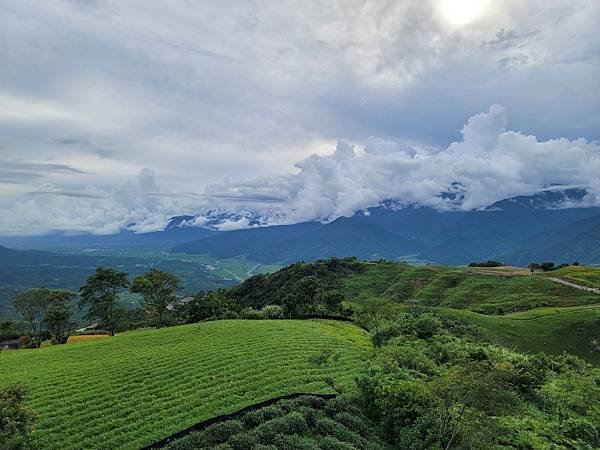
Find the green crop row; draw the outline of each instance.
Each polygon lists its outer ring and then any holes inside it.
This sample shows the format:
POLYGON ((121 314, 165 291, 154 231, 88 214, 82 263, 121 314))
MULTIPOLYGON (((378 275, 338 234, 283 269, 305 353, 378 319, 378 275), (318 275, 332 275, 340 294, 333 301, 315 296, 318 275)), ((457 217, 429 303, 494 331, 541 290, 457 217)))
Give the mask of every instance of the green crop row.
POLYGON ((360 329, 350 324, 327 321, 217 321, 157 330, 139 330, 103 340, 51 347, 46 349, 3 352, 0 356, 0 386, 19 382, 27 387, 29 404, 38 415, 34 433, 41 448, 73 449, 78 448, 138 448, 207 418, 232 411, 269 398, 293 392, 331 392, 325 380, 332 377, 337 387, 349 388, 371 350, 368 336, 360 329), (332 355, 324 360, 316 357, 323 354, 332 355))

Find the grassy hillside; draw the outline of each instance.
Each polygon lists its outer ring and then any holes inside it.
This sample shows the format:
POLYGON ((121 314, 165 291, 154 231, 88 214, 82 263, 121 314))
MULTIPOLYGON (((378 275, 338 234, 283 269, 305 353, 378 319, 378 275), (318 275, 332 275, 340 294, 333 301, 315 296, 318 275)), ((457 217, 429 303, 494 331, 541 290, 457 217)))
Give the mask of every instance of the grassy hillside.
POLYGON ((19 382, 27 386, 29 403, 39 415, 35 432, 42 448, 74 449, 79 448, 139 448, 203 419, 235 410, 269 398, 296 391, 331 392, 324 380, 331 376, 339 387, 349 387, 371 351, 370 341, 364 331, 350 324, 327 321, 232 321, 209 322, 156 330, 141 330, 102 340, 45 348, 0 353, 0 379, 2 385, 19 382))
POLYGON ((399 303, 413 299, 426 306, 435 306, 469 310, 487 314, 500 314, 548 306, 561 307, 576 306, 600 303, 600 296, 556 283, 541 277, 526 275, 514 275, 501 272, 481 271, 475 269, 440 266, 414 266, 389 262, 366 264, 364 270, 357 274, 344 279, 344 293, 350 299, 356 299, 362 296, 372 296, 383 297, 399 303))
POLYGON ((600 288, 600 267, 582 266, 568 266, 555 271, 549 272, 545 275, 562 278, 568 281, 594 288, 600 288))
POLYGON ((532 353, 543 352, 550 354, 559 354, 566 352, 579 356, 595 364, 600 366, 600 353, 592 351, 591 339, 600 339, 600 306, 589 306, 587 307, 555 308, 544 308, 503 316, 490 316, 468 311, 445 308, 434 308, 435 312, 443 316, 459 320, 469 324, 476 325, 481 333, 492 342, 501 345, 514 348, 520 351, 532 353))

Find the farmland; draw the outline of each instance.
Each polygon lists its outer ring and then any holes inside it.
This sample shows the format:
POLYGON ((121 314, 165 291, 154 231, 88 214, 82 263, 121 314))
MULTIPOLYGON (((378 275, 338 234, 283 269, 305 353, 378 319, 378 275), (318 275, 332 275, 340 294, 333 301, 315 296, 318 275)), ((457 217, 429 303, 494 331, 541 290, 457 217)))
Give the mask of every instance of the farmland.
POLYGON ((371 351, 370 340, 364 331, 350 324, 327 321, 252 321, 228 320, 201 323, 157 330, 137 330, 111 338, 34 350, 1 353, 0 377, 3 385, 19 382, 28 390, 28 403, 38 415, 34 433, 41 448, 137 448, 151 443, 201 420, 283 394, 300 391, 321 393, 333 391, 325 380, 330 377, 338 388, 349 389, 371 351))
POLYGON ((568 266, 557 270, 546 273, 549 276, 558 277, 568 281, 592 288, 600 288, 600 267, 582 266, 568 266))
POLYGON ((598 295, 555 283, 542 277, 527 275, 510 275, 500 272, 496 273, 471 269, 441 266, 411 266, 406 264, 388 263, 366 264, 362 273, 344 280, 344 290, 347 297, 356 301, 360 297, 368 296, 383 297, 398 303, 414 300, 425 306, 464 309, 486 314, 501 314, 543 307, 568 307, 600 303, 600 299, 598 295))
POLYGON ((541 352, 558 355, 567 352, 581 357, 595 364, 600 366, 600 353, 592 351, 591 339, 600 339, 600 306, 553 308, 541 308, 519 313, 503 316, 490 316, 468 311, 445 308, 433 308, 433 311, 443 316, 457 319, 469 324, 477 326, 482 335, 493 343, 516 349, 522 352, 536 353, 541 352))

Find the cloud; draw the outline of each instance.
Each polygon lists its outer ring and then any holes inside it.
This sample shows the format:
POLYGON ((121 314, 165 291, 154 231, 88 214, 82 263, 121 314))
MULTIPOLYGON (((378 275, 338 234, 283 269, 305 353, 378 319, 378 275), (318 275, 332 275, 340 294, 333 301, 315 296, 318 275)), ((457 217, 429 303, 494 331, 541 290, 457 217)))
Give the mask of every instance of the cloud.
POLYGON ((390 199, 406 204, 417 204, 442 209, 476 209, 486 207, 497 201, 514 196, 533 194, 554 185, 566 185, 586 188, 591 193, 587 201, 600 202, 600 144, 581 139, 571 140, 562 138, 543 141, 520 132, 507 130, 506 108, 493 104, 487 112, 478 114, 470 118, 461 130, 462 139, 439 151, 428 148, 410 147, 402 143, 375 138, 369 139, 360 153, 356 155, 349 143, 339 142, 333 154, 329 156, 314 155, 296 164, 300 170, 299 174, 276 178, 269 183, 261 179, 254 183, 228 183, 212 187, 212 191, 235 192, 252 192, 269 187, 285 199, 284 205, 277 209, 267 207, 263 213, 277 223, 317 220, 328 221, 373 206, 390 199))
POLYGON ((339 141, 329 155, 312 155, 296 164, 298 173, 211 184, 203 193, 178 193, 161 189, 151 169, 143 168, 134 179, 107 190, 90 187, 79 191, 63 189, 48 183, 25 199, 15 203, 0 219, 0 234, 43 233, 54 230, 106 234, 125 229, 141 232, 162 230, 173 215, 188 214, 198 216, 186 226, 204 226, 216 217, 221 219, 211 226, 223 231, 272 224, 283 224, 317 220, 330 221, 391 200, 405 206, 416 204, 444 210, 455 209, 469 210, 486 207, 499 200, 520 195, 530 195, 556 185, 586 188, 589 194, 585 201, 587 206, 600 203, 600 144, 582 139, 571 140, 564 138, 544 140, 508 128, 507 109, 500 105, 492 105, 488 111, 471 116, 461 130, 462 138, 441 149, 372 137, 362 144, 339 141))
MULTIPOLYGON (((112 1, 26 0, 0 3, 0 58, 4 69, 0 73, 0 214, 8 224, 1 231, 40 232, 58 227, 106 232, 153 214, 145 228, 159 227, 169 214, 217 206, 264 211, 271 221, 330 217, 348 213, 356 206, 378 201, 384 194, 383 186, 363 180, 365 176, 384 179, 408 201, 434 200, 442 185, 456 186, 445 165, 434 166, 435 155, 459 139, 464 120, 500 102, 509 110, 511 127, 544 143, 559 135, 572 142, 583 136, 588 142, 600 139, 599 28, 600 3, 583 0, 546 0, 487 2, 490 6, 475 20, 463 26, 452 25, 439 14, 440 0, 414 0, 398 2, 333 0, 319 3, 296 0, 248 2, 187 2, 174 9, 169 1, 112 1), (158 184, 137 195, 137 176, 143 168, 152 168, 158 184), (59 165, 70 169, 4 167, 18 162, 59 165), (78 192, 83 196, 73 211, 58 199, 74 201, 78 192), (29 202, 40 210, 39 218, 24 207, 29 202), (54 186, 54 194, 39 194, 49 182, 54 186), (323 160, 336 146, 335 157, 323 160), (109 214, 94 213, 105 207, 109 214), (411 170, 423 178, 413 179, 411 170)), ((491 130, 483 130, 472 139, 495 139, 491 130)), ((473 154, 462 166, 466 172, 477 159, 473 154)))

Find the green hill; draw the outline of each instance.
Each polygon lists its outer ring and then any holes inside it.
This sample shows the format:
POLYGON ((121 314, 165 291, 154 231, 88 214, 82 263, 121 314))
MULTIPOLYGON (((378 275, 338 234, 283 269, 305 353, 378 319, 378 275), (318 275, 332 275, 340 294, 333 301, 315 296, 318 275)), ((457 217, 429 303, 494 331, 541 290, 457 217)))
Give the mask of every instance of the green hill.
POLYGON ((332 392, 324 380, 330 376, 338 387, 349 387, 371 352, 370 340, 365 332, 354 325, 329 321, 252 321, 231 320, 208 322, 156 330, 140 330, 97 341, 59 346, 37 350, 5 351, 0 356, 0 384, 21 383, 27 387, 29 404, 39 417, 35 426, 40 448, 85 449, 138 448, 185 428, 201 420, 238 409, 277 396, 294 392, 332 392))
POLYGON ((547 276, 558 277, 574 283, 580 284, 592 288, 600 288, 600 267, 582 266, 568 266, 557 270, 546 273, 547 276))
POLYGON ((404 303, 410 300, 416 300, 420 305, 464 309, 486 314, 500 314, 542 307, 567 307, 600 303, 600 296, 557 283, 540 277, 528 275, 513 275, 509 273, 443 266, 414 266, 389 262, 365 264, 363 271, 344 279, 344 291, 347 297, 352 300, 366 295, 386 298, 398 303, 404 303))
POLYGON ((600 352, 593 351, 592 339, 600 340, 600 306, 588 306, 586 307, 549 308, 542 308, 504 316, 492 316, 479 314, 474 312, 447 308, 434 308, 434 311, 442 316, 457 319, 468 324, 475 325, 483 336, 493 343, 516 349, 522 352, 532 353, 543 352, 550 354, 561 354, 565 352, 579 356, 595 364, 600 366, 600 352))

